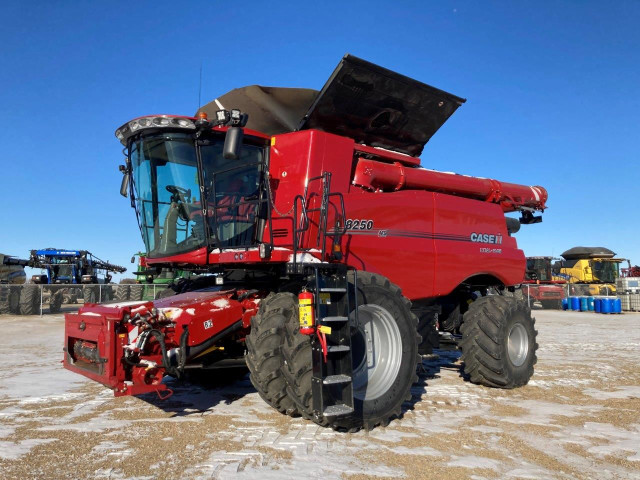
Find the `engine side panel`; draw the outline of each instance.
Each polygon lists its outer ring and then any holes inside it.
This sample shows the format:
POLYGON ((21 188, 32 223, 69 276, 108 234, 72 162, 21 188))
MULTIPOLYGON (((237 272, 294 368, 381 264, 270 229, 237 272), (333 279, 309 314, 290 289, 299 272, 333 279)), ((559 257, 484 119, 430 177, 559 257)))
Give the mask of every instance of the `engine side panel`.
POLYGON ((499 206, 453 196, 422 191, 401 191, 392 193, 361 192, 345 195, 348 232, 343 244, 347 262, 356 268, 382 274, 401 287, 405 296, 413 300, 446 295, 470 277, 477 275, 492 275, 506 285, 521 284, 525 261, 524 253, 518 249, 514 238, 508 236, 503 212, 499 206))

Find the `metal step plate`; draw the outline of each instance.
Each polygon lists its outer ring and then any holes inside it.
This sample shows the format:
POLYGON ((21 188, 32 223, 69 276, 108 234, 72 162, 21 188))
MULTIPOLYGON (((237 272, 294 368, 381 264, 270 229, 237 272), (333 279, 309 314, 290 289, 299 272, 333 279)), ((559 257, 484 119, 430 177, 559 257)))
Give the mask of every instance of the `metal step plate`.
POLYGON ((337 404, 339 405, 334 405, 326 407, 323 413, 324 417, 332 417, 348 415, 353 413, 354 409, 346 405, 342 404, 337 404))
POLYGON ((351 376, 339 374, 340 375, 330 375, 324 378, 323 382, 325 385, 338 384, 348 383, 352 381, 352 380, 351 376))

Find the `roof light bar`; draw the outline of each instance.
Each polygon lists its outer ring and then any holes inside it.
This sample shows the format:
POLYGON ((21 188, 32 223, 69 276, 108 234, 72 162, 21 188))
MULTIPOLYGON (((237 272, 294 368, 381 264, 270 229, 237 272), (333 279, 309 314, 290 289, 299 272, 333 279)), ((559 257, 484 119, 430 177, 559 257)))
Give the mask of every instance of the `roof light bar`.
POLYGON ((195 131, 196 127, 194 123, 191 119, 182 117, 172 117, 164 115, 159 116, 153 116, 136 119, 126 123, 115 131, 115 136, 120 140, 122 144, 126 144, 126 140, 133 134, 141 129, 150 128, 182 128, 195 131))

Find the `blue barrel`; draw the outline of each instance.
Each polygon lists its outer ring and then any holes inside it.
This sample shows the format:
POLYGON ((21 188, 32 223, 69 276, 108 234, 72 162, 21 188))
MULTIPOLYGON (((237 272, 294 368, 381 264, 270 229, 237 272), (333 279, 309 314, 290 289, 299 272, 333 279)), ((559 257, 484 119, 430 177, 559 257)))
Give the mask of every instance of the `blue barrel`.
POLYGON ((602 299, 598 298, 597 297, 594 301, 594 309, 595 313, 601 313, 602 299))
POLYGON ((588 306, 587 297, 580 297, 580 311, 588 311, 588 306))
POLYGON ((613 305, 612 299, 608 298, 603 298, 602 300, 601 313, 606 314, 612 313, 613 305))
POLYGON ((588 310, 590 311, 594 311, 594 297, 587 297, 588 306, 588 310))
POLYGON ((578 297, 570 297, 570 300, 571 310, 575 311, 579 311, 580 309, 580 298, 578 297))
POLYGON ((563 298, 562 301, 562 310, 567 310, 569 307, 568 299, 567 298, 563 298))
POLYGON ((612 298, 613 304, 613 313, 619 314, 622 313, 621 303, 621 299, 619 298, 614 298, 613 300, 612 298))

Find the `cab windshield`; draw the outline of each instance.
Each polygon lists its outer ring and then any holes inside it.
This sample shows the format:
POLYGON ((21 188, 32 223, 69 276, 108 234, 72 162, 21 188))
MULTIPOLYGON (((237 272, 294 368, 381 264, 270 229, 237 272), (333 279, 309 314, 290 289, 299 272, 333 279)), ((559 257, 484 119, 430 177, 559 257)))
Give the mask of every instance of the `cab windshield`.
POLYGON ((132 180, 136 210, 143 239, 149 257, 154 258, 184 253, 206 246, 221 248, 250 246, 256 244, 257 219, 262 201, 260 191, 263 157, 263 149, 257 146, 243 145, 240 160, 225 160, 222 153, 224 139, 220 137, 200 141, 196 144, 192 135, 181 133, 166 133, 161 135, 145 136, 130 145, 130 159, 132 167, 132 180), (198 168, 198 155, 204 170, 200 177, 198 168))
POLYGON ((595 278, 601 282, 614 283, 618 275, 618 268, 619 266, 617 262, 603 261, 593 261, 593 271, 595 278))

